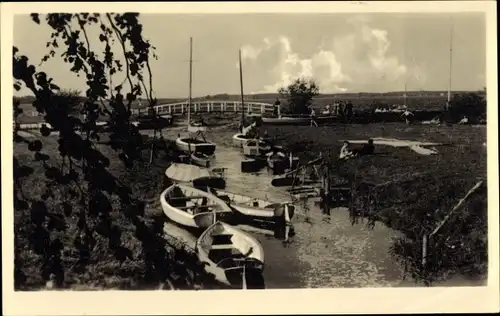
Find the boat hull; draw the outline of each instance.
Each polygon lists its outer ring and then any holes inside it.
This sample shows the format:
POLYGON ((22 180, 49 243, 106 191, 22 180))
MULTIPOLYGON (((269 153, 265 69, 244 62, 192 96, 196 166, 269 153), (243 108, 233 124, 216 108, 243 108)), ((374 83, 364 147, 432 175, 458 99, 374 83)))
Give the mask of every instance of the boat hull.
POLYGON ((281 203, 277 202, 272 202, 247 196, 220 190, 215 190, 216 195, 227 203, 240 217, 244 217, 248 219, 254 219, 264 221, 270 221, 275 222, 277 218, 283 218, 286 224, 291 224, 291 220, 294 215, 295 209, 294 205, 289 202, 285 202, 281 203))
POLYGON ((179 150, 184 152, 187 153, 199 152, 210 156, 214 154, 216 149, 216 145, 214 143, 208 142, 200 142, 200 141, 189 138, 185 137, 187 138, 177 138, 176 141, 176 146, 179 150))
POLYGON ((226 217, 233 213, 232 211, 226 203, 217 197, 202 190, 194 188, 190 188, 184 185, 175 184, 164 190, 160 195, 160 204, 165 215, 171 220, 180 225, 192 228, 206 228, 213 224, 215 215, 218 219, 221 216, 226 217), (221 206, 220 210, 209 212, 203 212, 196 214, 191 214, 178 208, 178 207, 171 205, 167 199, 166 195, 170 193, 176 186, 182 189, 186 189, 200 196, 206 197, 209 200, 213 201, 221 206))
POLYGON ((191 156, 191 161, 195 164, 199 166, 208 168, 210 165, 214 157, 203 154, 197 153, 192 153, 191 156))
POLYGON ((241 148, 250 138, 244 137, 247 135, 240 133, 238 133, 233 135, 232 140, 233 146, 236 147, 241 148))
POLYGON ((220 173, 214 172, 215 169, 211 170, 194 165, 181 163, 173 163, 165 172, 165 181, 166 187, 170 185, 171 182, 191 185, 199 189, 206 189, 206 187, 211 187, 220 189, 224 189, 227 184, 223 175, 223 170, 220 170, 220 173))
POLYGON ((246 269, 251 273, 248 274, 261 275, 264 269, 264 251, 262 245, 253 237, 249 234, 226 223, 221 222, 217 222, 205 230, 198 239, 195 246, 199 261, 203 263, 205 271, 213 276, 220 282, 230 286, 241 285, 244 277, 243 272, 247 276, 246 269), (215 250, 215 246, 221 246, 221 244, 215 245, 215 236, 225 236, 230 237, 230 243, 222 245, 227 252, 218 257, 215 263, 209 253, 215 250), (236 257, 232 253, 231 249, 237 249, 241 255, 236 257))

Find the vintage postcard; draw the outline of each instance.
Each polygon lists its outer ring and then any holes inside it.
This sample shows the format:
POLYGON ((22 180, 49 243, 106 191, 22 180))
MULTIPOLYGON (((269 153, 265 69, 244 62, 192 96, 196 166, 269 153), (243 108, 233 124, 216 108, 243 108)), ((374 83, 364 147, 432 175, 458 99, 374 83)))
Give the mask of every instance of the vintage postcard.
POLYGON ((398 1, 382 2, 346 1, 342 2, 230 2, 2 3, 2 205, 3 303, 5 315, 144 315, 369 313, 499 312, 498 121, 496 3, 492 1, 398 1))

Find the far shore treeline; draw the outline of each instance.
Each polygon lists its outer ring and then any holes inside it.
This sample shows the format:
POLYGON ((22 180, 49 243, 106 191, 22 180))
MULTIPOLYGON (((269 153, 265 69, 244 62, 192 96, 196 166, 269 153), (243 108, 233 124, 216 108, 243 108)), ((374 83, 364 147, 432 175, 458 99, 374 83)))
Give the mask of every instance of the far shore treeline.
MULTIPOLYGON (((348 101, 352 102, 356 106, 369 106, 375 103, 399 104, 404 102, 404 91, 395 91, 393 92, 374 93, 370 92, 348 93, 320 94, 313 98, 313 104, 319 106, 323 106, 337 100, 348 101)), ((433 109, 439 107, 440 110, 447 99, 447 91, 406 91, 408 107, 416 107, 416 109, 433 109)), ((244 96, 245 101, 272 103, 279 97, 279 93, 264 93, 262 94, 249 94, 244 96)), ((228 101, 240 101, 242 96, 235 94, 217 94, 213 95, 208 95, 200 97, 193 97, 193 101, 215 100, 228 101)), ((186 101, 186 98, 176 97, 178 98, 158 98, 158 104, 166 104, 186 101)), ((472 93, 485 98, 487 93, 483 90, 476 91, 452 91, 451 95, 458 95, 472 93)), ((19 97, 13 97, 23 104, 30 104, 35 100, 35 96, 23 96, 19 97)), ((145 108, 147 103, 146 99, 137 98, 139 99, 132 104, 137 108, 140 101, 145 108)), ((81 96, 82 102, 85 97, 81 96)))

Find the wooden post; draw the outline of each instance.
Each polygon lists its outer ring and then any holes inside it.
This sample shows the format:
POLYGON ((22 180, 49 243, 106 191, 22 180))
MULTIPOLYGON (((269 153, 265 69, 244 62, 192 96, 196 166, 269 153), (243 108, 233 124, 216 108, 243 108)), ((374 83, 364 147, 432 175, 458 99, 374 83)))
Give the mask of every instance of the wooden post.
POLYGON ((423 235, 422 244, 422 267, 426 268, 425 267, 427 262, 427 258, 428 242, 428 235, 426 234, 423 235))

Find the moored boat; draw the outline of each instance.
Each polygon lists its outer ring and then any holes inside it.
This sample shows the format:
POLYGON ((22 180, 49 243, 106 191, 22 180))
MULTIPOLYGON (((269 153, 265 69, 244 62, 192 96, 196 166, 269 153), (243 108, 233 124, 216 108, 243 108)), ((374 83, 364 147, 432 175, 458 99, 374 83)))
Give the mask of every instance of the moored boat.
POLYGON ((259 139, 252 139, 250 140, 249 140, 243 144, 243 154, 248 157, 256 157, 264 155, 270 151, 272 147, 264 141, 259 139))
POLYGON ((210 187, 222 189, 225 188, 226 184, 223 172, 218 171, 224 171, 219 168, 211 170, 194 165, 190 164, 180 163, 173 163, 166 169, 165 174, 166 177, 173 182, 178 183, 191 185, 197 188, 204 188, 208 186, 210 187))
POLYGON ((199 166, 208 168, 209 167, 211 162, 214 158, 214 155, 210 156, 206 154, 199 152, 195 152, 191 154, 191 162, 199 166))
POLYGON ((263 124, 284 125, 305 125, 310 124, 312 118, 308 117, 290 117, 282 116, 280 117, 262 117, 261 119, 263 124))
POLYGON ((194 228, 208 228, 213 222, 215 217, 220 218, 229 217, 232 213, 232 209, 222 200, 214 195, 199 189, 186 185, 175 183, 163 191, 160 196, 160 201, 163 211, 168 218, 181 225, 194 228))
POLYGON ((200 122, 191 122, 191 110, 192 70, 192 38, 190 38, 190 52, 189 93, 188 103, 187 110, 188 122, 187 131, 189 134, 189 136, 185 137, 178 136, 175 143, 177 148, 182 151, 186 153, 190 154, 194 152, 202 153, 210 156, 213 155, 216 149, 216 144, 213 143, 206 140, 203 133, 207 130, 201 119, 200 122))
POLYGON ((290 224, 295 212, 295 206, 290 202, 274 202, 225 191, 212 189, 211 192, 223 200, 239 214, 242 216, 264 221, 275 221, 276 218, 282 218, 287 225, 290 224))
POLYGON ((205 230, 200 236, 196 243, 196 249, 199 260, 205 264, 204 268, 206 272, 214 276, 218 281, 231 286, 247 287, 246 282, 256 280, 255 276, 261 277, 264 269, 264 250, 261 244, 253 237, 249 234, 226 223, 217 221, 205 230))
POLYGON ((254 138, 250 136, 242 133, 235 133, 232 138, 233 142, 233 146, 241 148, 245 142, 251 139, 253 139, 254 138))

